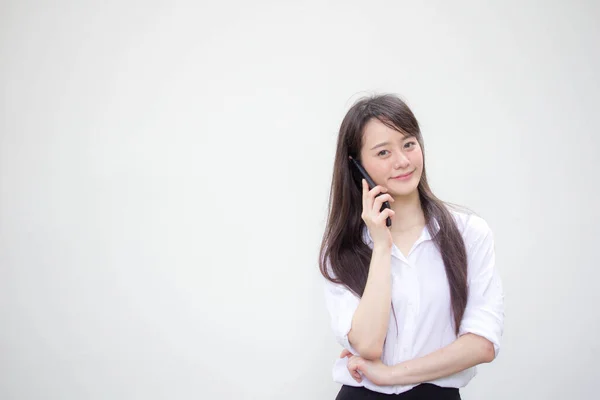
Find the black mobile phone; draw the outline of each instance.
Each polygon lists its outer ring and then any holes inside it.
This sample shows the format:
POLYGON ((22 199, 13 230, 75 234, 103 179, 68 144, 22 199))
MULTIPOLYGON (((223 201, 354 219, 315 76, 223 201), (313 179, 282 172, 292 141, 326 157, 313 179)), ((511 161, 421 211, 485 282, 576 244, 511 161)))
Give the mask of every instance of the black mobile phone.
MULTIPOLYGON (((354 159, 353 157, 349 156, 351 162, 359 172, 362 177, 368 182, 369 190, 377 186, 361 164, 360 161, 354 159)), ((390 205, 388 201, 384 201, 382 205, 380 212, 387 208, 390 208, 390 205)), ((386 221, 386 226, 389 227, 391 226, 391 218, 387 216, 386 221)), ((379 193, 376 197, 377 197, 385 193, 379 193)))

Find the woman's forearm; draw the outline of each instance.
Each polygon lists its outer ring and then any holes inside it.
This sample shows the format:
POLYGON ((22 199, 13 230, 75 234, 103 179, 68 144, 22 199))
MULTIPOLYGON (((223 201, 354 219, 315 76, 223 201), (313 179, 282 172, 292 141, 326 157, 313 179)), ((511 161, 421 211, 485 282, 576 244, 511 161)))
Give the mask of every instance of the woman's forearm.
POLYGON ((393 385, 400 385, 417 384, 448 376, 479 364, 492 361, 495 357, 493 344, 483 337, 469 333, 462 336, 452 343, 447 346, 425 356, 397 364, 391 367, 391 380, 393 385))
POLYGON ((391 246, 374 247, 370 264, 367 281, 364 292, 357 309, 354 314, 350 331, 348 337, 350 342, 363 358, 372 360, 381 357, 383 346, 387 332, 391 305, 391 246))

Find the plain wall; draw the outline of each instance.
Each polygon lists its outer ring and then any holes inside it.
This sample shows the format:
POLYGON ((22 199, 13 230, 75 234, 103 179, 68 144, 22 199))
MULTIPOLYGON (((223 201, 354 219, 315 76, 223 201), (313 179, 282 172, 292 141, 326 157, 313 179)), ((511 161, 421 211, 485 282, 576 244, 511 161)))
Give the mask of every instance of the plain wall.
POLYGON ((337 131, 345 112, 360 95, 384 92, 398 93, 414 110, 424 134, 428 174, 435 193, 442 199, 467 206, 486 219, 495 233, 497 265, 504 282, 506 301, 505 334, 498 359, 483 367, 462 393, 467 400, 592 398, 597 393, 600 326, 600 272, 596 258, 600 236, 598 138, 600 127, 600 4, 589 1, 458 1, 149 2, 135 1, 89 2, 2 1, 0 9, 0 399, 333 399, 339 387, 331 378, 331 367, 340 350, 330 330, 317 259, 326 213, 337 131))

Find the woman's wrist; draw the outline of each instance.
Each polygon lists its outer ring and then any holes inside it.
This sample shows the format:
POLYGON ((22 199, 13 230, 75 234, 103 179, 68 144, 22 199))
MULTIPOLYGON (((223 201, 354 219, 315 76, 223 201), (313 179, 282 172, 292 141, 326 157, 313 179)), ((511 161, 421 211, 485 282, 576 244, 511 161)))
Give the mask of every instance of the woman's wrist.
POLYGON ((391 254, 392 244, 393 243, 374 243, 373 250, 375 252, 381 253, 390 252, 391 254))
POLYGON ((404 385, 408 384, 405 380, 403 374, 405 368, 403 363, 398 363, 400 364, 396 364, 389 367, 388 375, 389 385, 404 385))

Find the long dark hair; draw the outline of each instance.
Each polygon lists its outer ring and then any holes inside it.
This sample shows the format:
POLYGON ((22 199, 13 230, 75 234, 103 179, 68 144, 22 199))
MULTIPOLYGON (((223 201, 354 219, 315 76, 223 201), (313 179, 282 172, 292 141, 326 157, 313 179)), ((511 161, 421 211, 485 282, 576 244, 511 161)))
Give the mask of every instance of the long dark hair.
MULTIPOLYGON (((327 222, 320 249, 319 264, 322 275, 331 282, 343 284, 361 298, 365 288, 372 251, 370 247, 362 241, 362 232, 365 225, 361 217, 362 207, 362 194, 359 176, 354 168, 349 168, 349 156, 359 159, 364 126, 370 119, 375 118, 391 128, 411 137, 415 137, 424 153, 424 145, 418 122, 409 107, 396 95, 384 94, 362 98, 353 105, 347 113, 341 124, 338 137, 329 201, 327 222)), ((428 184, 424 163, 418 191, 427 227, 432 234, 434 242, 442 256, 449 284, 455 331, 457 335, 466 306, 468 292, 467 281, 467 259, 465 245, 455 221, 446 204, 434 195, 428 184)))

